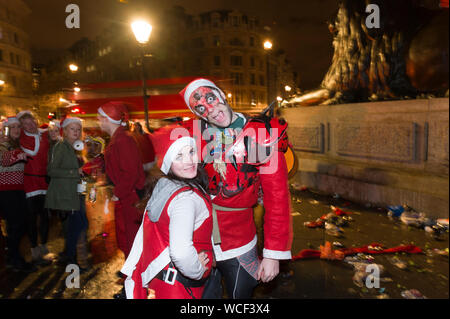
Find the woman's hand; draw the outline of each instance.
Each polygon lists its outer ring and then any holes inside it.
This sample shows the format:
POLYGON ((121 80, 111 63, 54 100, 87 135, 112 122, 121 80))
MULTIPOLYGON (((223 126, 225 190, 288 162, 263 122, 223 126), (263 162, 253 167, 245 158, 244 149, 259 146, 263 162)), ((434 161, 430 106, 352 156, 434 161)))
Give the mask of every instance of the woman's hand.
POLYGON ((209 262, 209 258, 205 251, 204 253, 203 251, 198 254, 198 258, 203 267, 207 270, 208 269, 207 265, 209 262))
POLYGON ((266 283, 272 280, 278 275, 279 271, 279 261, 274 259, 267 258, 263 258, 263 259, 257 271, 257 280, 261 280, 262 282, 266 283))
POLYGON ((27 154, 25 153, 19 153, 17 156, 18 160, 22 161, 26 161, 27 159, 27 154))

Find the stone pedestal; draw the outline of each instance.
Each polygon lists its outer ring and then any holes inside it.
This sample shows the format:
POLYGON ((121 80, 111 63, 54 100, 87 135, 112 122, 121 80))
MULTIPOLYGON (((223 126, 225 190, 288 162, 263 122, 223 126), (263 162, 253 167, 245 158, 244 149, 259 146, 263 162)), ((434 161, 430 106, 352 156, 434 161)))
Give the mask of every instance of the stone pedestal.
POLYGON ((309 187, 332 193, 337 193, 350 200, 384 206, 406 204, 433 217, 448 217, 449 187, 449 98, 410 100, 307 107, 286 108, 282 110, 282 115, 289 123, 288 132, 289 138, 299 159, 299 171, 295 177, 296 181, 309 187))

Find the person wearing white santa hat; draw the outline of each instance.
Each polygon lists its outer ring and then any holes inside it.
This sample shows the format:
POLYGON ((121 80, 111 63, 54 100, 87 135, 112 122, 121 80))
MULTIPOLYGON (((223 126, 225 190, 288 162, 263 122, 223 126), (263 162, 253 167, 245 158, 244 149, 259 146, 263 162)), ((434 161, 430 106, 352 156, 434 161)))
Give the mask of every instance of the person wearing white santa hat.
POLYGON ((178 126, 169 126, 156 131, 151 138, 155 141, 157 160, 157 164, 161 171, 161 175, 151 180, 148 192, 151 196, 147 203, 143 220, 137 234, 131 251, 121 271, 128 276, 125 282, 125 286, 127 298, 185 299, 196 298, 201 298, 206 280, 209 275, 213 259, 211 242, 212 224, 211 212, 212 208, 209 196, 205 191, 207 187, 207 176, 198 164, 197 150, 194 139, 190 137, 188 131, 178 126))
POLYGON ((77 244, 80 239, 80 235, 88 226, 88 222, 86 216, 85 201, 85 197, 78 186, 81 182, 82 168, 82 162, 77 155, 74 143, 81 139, 82 131, 82 121, 78 118, 67 117, 61 124, 64 132, 64 137, 53 148, 49 156, 48 173, 50 180, 46 200, 45 207, 49 209, 60 211, 65 217, 63 221, 66 230, 65 235, 65 250, 60 256, 59 262, 63 264, 77 264, 77 244))
POLYGON ((49 137, 51 146, 57 143, 61 138, 61 128, 60 121, 56 120, 53 120, 49 122, 48 127, 49 137))
MULTIPOLYGON (((137 209, 135 205, 139 200, 143 191, 145 182, 145 175, 140 153, 137 144, 126 128, 129 117, 128 108, 126 103, 119 101, 111 101, 104 104, 99 107, 97 116, 99 123, 101 129, 111 137, 104 154, 106 175, 114 186, 113 195, 115 219, 117 247, 124 253, 126 259, 128 255, 139 227, 143 212, 137 209)), ((115 295, 115 298, 124 298, 124 290, 121 294, 115 295)))
POLYGON ((24 176, 24 189, 26 194, 28 209, 28 229, 31 246, 32 260, 36 265, 45 265, 51 262, 47 245, 49 228, 49 222, 48 211, 44 208, 45 202, 45 196, 47 192, 48 185, 46 181, 47 171, 47 165, 49 146, 49 142, 48 131, 39 131, 36 119, 31 111, 26 110, 18 113, 16 116, 20 122, 22 129, 20 140, 20 145, 23 151, 28 154, 29 160, 25 163, 24 176), (38 246, 38 237, 41 243, 38 246))

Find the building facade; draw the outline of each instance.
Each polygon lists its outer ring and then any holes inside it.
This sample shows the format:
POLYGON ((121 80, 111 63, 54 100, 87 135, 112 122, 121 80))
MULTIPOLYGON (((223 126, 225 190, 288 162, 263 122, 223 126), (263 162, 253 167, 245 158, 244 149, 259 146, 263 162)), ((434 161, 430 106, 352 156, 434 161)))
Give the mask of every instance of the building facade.
POLYGON ((294 75, 285 55, 278 49, 266 51, 263 46, 264 41, 271 38, 270 29, 261 25, 257 17, 252 17, 238 11, 213 11, 195 15, 186 14, 184 8, 177 6, 167 10, 164 14, 165 27, 161 29, 155 28, 152 32, 148 46, 139 47, 129 26, 122 24, 114 24, 95 39, 82 39, 76 42, 59 61, 47 69, 41 80, 41 91, 49 93, 62 83, 66 89, 80 84, 133 80, 142 79, 142 55, 144 53, 145 79, 197 76, 212 77, 219 80, 219 84, 226 92, 229 103, 238 110, 252 110, 265 108, 268 101, 276 101, 276 97, 282 94, 285 86, 295 87, 294 75), (78 65, 78 71, 72 74, 68 69, 70 62, 78 65))
POLYGON ((19 110, 32 107, 32 84, 31 61, 29 38, 27 32, 23 29, 24 21, 29 15, 31 11, 25 3, 21 0, 0 0, 0 115, 7 116, 15 113, 19 110))
POLYGON ((283 94, 284 86, 295 87, 295 81, 292 69, 284 54, 278 49, 265 50, 263 44, 267 40, 274 42, 270 28, 262 26, 258 18, 238 11, 212 11, 189 17, 187 23, 186 42, 187 54, 185 72, 195 75, 205 75, 224 79, 224 87, 227 91, 229 102, 237 109, 245 109, 263 108, 283 94))

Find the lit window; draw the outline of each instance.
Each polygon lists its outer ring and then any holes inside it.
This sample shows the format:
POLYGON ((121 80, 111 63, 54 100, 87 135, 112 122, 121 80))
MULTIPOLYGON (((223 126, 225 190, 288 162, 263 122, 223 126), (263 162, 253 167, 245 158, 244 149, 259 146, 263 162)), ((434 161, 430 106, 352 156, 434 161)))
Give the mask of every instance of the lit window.
POLYGON ((218 47, 220 46, 220 37, 218 36, 214 36, 213 39, 213 46, 218 47))

